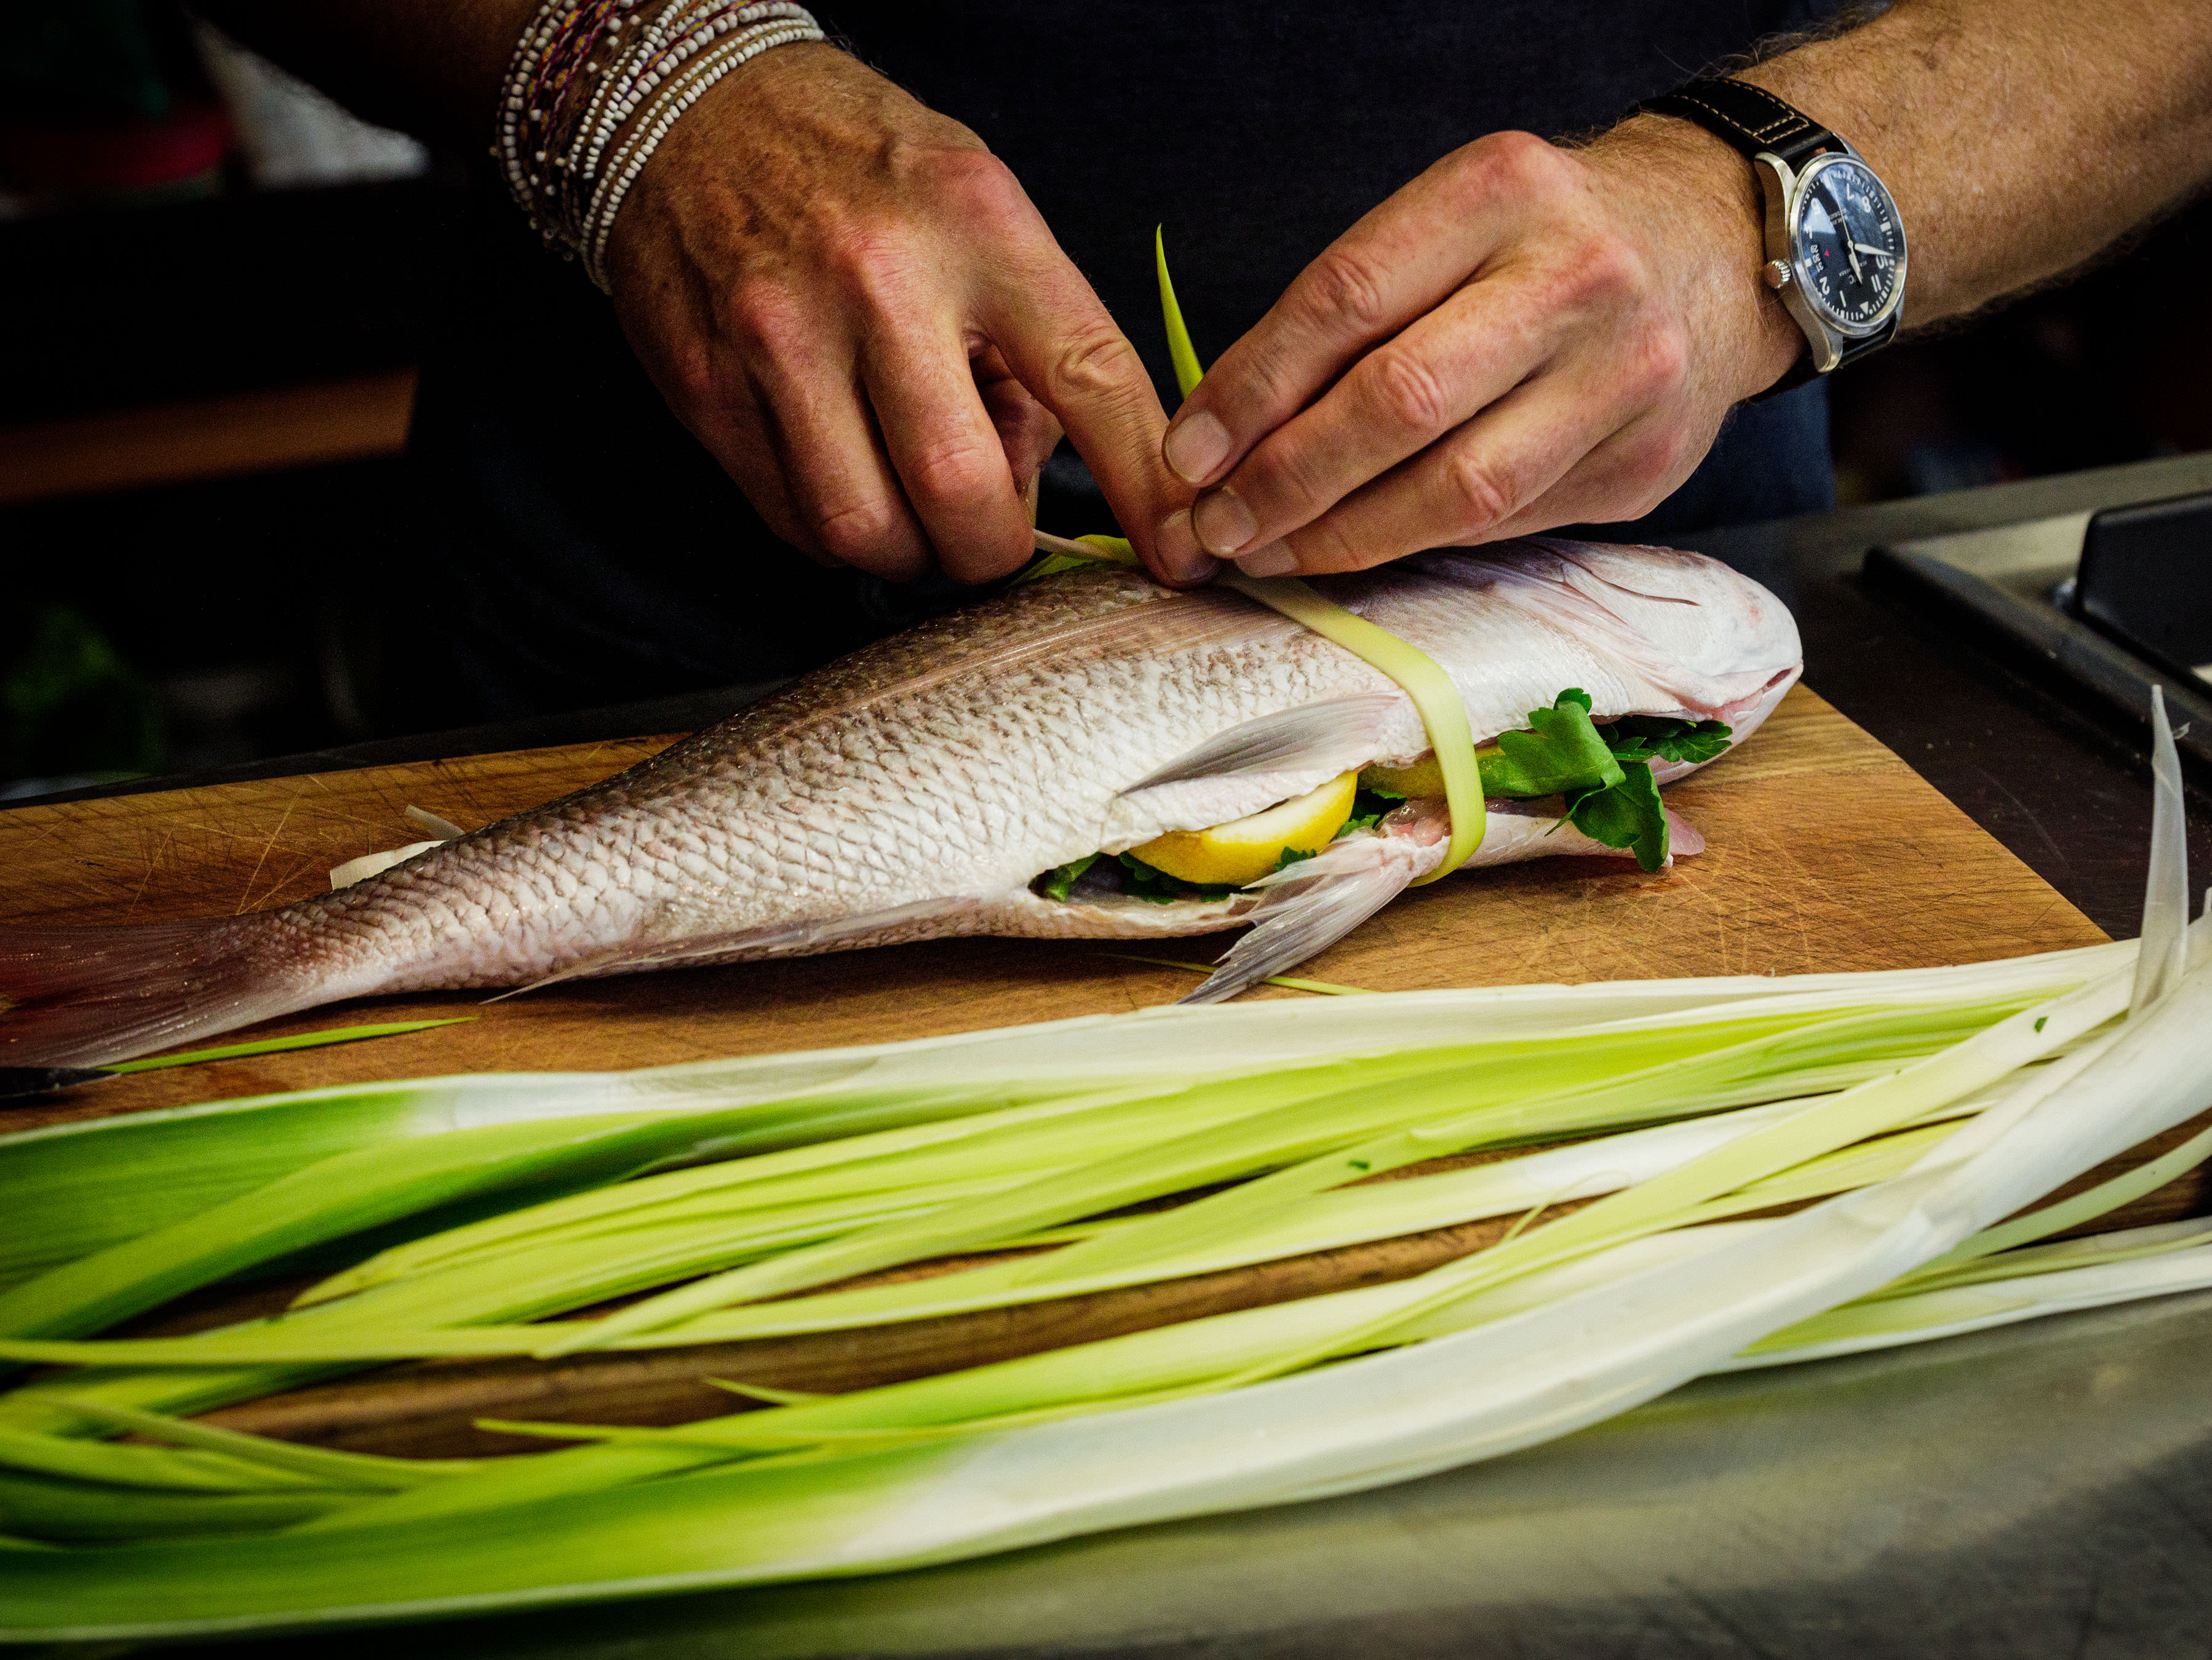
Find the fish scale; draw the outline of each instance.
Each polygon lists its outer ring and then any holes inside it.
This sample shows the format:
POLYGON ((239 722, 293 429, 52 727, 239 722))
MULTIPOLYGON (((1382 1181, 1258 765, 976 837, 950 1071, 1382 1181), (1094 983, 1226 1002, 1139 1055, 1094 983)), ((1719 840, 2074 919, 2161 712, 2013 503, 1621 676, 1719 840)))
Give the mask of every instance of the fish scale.
MULTIPOLYGON (((1165 904, 1112 895, 1061 903, 1030 891, 1037 876, 1076 859, 1250 815, 1370 760, 1406 764, 1429 747, 1412 700, 1364 660, 1237 593, 1172 592, 1128 569, 1100 567, 1026 584, 856 652, 609 781, 422 853, 343 891, 258 915, 150 930, 0 930, 0 1064, 54 1065, 113 1059, 345 996, 449 988, 490 987, 971 933, 1132 938, 1205 932, 1249 919, 1264 952, 1320 949, 1443 859, 1442 803, 1392 815, 1382 834, 1346 839, 1267 891, 1165 904), (1227 745, 1199 775, 1147 785, 1178 761, 1227 745), (1260 743, 1296 718, 1297 743, 1260 743)), ((1459 689, 1478 742, 1516 727, 1567 686, 1587 690, 1599 721, 1632 714, 1723 719, 1747 737, 1797 676, 1802 663, 1795 623, 1773 595, 1721 563, 1692 554, 1537 538, 1471 551, 1431 553, 1315 586, 1435 658, 1459 689)), ((1471 864, 1605 848, 1545 818, 1502 813, 1471 864)))

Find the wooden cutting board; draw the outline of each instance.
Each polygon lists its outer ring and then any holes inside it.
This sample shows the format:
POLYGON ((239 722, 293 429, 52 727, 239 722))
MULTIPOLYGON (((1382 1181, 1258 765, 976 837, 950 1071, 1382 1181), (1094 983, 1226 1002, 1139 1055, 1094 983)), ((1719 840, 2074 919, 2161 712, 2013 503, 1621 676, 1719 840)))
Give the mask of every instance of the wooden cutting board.
MULTIPOLYGON (((1625 860, 1556 859, 1456 878, 1408 893, 1303 972, 1371 989, 1921 966, 1998 958, 2100 941, 2096 927, 1885 748, 1812 692, 1798 688, 1747 745, 1668 793, 1671 805, 1708 837, 1707 852, 1650 877, 1625 860)), ((352 1023, 471 1014, 471 1024, 340 1048, 187 1067, 88 1086, 39 1104, 0 1110, 0 1128, 341 1082, 502 1068, 601 1069, 902 1038, 1166 1003, 1197 984, 1197 975, 1127 960, 1133 952, 1201 962, 1226 944, 1226 937, 1149 944, 957 939, 791 961, 568 983, 492 1005, 470 992, 354 1001, 264 1024, 240 1036, 263 1036, 352 1023)), ((229 914, 276 905, 325 890, 331 866, 421 837, 403 811, 414 804, 470 829, 604 778, 665 745, 663 736, 0 811, 0 921, 97 925, 229 914)))
MULTIPOLYGON (((1668 794, 1674 807, 1704 830, 1709 850, 1654 877, 1620 860, 1558 859, 1470 875, 1410 892, 1305 971, 1375 990, 1489 983, 1905 967, 1988 958, 2099 941, 2094 926, 1889 752, 1814 694, 1798 689, 1753 742, 1668 794)), ((489 1006, 471 993, 327 1007, 254 1030, 258 1035, 380 1020, 473 1013, 472 1024, 350 1046, 194 1067, 104 1083, 0 1113, 0 1128, 331 1083, 495 1068, 604 1068, 912 1037, 1168 1002, 1197 983, 1197 975, 1127 960, 1132 952, 1200 960, 1220 940, 1154 945, 975 940, 564 985, 489 1006)), ((364 1451, 447 1457, 542 1450, 546 1444, 480 1429, 483 1416, 671 1424, 733 1409, 713 1377, 832 1392, 965 1366, 1207 1314, 1400 1278, 1483 1247, 1527 1219, 1486 1219, 1177 1281, 889 1328, 714 1347, 534 1360, 424 1360, 230 1407, 208 1415, 231 1428, 364 1451)), ((109 924, 245 911, 320 891, 333 864, 417 838, 403 810, 415 804, 470 828, 600 779, 667 742, 659 738, 0 812, 0 921, 109 924)), ((276 1310, 298 1286, 245 1286, 155 1316, 149 1329, 185 1330, 276 1310)), ((2161 1191, 2136 1222, 2194 1213, 2206 1197, 2192 1182, 2161 1191)))

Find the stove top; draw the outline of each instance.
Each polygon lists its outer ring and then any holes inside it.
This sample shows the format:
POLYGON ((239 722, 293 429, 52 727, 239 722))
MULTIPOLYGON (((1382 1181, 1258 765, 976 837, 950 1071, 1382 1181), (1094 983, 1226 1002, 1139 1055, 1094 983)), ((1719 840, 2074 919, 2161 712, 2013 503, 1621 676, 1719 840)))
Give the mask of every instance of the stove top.
POLYGON ((2147 721, 2153 684, 2162 685, 2181 748, 2212 767, 2212 492, 1900 542, 1870 550, 1866 567, 1869 581, 1928 599, 1999 632, 2021 652, 2136 719, 2147 721))

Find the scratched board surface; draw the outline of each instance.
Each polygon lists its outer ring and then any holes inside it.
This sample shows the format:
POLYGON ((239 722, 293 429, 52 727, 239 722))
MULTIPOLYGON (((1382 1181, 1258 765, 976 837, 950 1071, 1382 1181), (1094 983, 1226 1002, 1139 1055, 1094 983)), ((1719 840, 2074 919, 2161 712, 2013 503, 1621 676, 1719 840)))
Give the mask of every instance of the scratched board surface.
MULTIPOLYGON (((1812 692, 1798 688, 1750 743, 1668 793, 1670 803, 1708 837, 1707 852, 1650 877, 1625 860, 1558 859, 1460 877, 1410 892, 1302 972, 1371 989, 1921 966, 2010 956, 2101 940, 2095 926, 1882 746, 1812 692)), ((1167 1003, 1196 983, 1196 975, 1127 960, 1135 952, 1196 961, 1216 953, 1226 938, 1146 944, 979 939, 924 943, 829 957, 568 983, 494 1004, 475 992, 357 1000, 263 1024, 240 1037, 363 1022, 474 1014, 471 1024, 349 1046, 150 1073, 0 1113, 3 1128, 326 1084, 495 1069, 601 1069, 895 1039, 1167 1003)), ((0 921, 98 925, 235 913, 283 903, 325 890, 332 865, 422 837, 403 812, 415 805, 470 829, 602 779, 665 746, 666 736, 0 811, 0 921)))

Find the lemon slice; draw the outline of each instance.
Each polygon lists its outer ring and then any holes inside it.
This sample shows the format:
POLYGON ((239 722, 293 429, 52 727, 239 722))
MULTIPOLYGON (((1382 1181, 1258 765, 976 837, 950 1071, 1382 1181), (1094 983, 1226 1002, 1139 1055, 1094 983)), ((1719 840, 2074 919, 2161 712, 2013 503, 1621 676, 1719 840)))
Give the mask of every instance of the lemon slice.
POLYGON ((1443 796, 1446 793, 1442 770, 1432 752, 1407 767, 1396 768, 1376 765, 1365 768, 1358 775, 1358 781, 1372 788, 1410 799, 1443 796))
MULTIPOLYGON (((1398 768, 1370 764, 1358 774, 1359 784, 1385 794, 1412 799, 1446 796, 1448 791, 1442 769, 1433 751, 1409 766, 1398 768)), ((1474 751, 1478 763, 1502 753, 1496 744, 1480 746, 1474 751)))
POLYGON ((1329 843, 1351 817, 1360 775, 1352 770, 1309 793, 1252 816, 1200 831, 1172 831, 1130 850, 1135 858, 1182 880, 1198 885, 1243 885, 1276 869, 1285 849, 1315 853, 1329 843))

